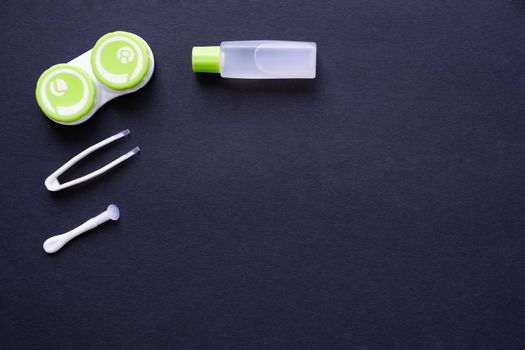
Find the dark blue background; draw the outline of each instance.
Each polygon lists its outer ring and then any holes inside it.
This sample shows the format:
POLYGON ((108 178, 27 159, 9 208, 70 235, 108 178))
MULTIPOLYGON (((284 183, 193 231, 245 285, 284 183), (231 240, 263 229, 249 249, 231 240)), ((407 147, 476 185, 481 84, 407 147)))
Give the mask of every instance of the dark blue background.
POLYGON ((1 48, 0 129, 1 200, 0 287, 0 349, 525 349, 525 2, 494 0, 318 1, 31 1, 12 1, 0 3, 1 48), (35 103, 34 90, 39 75, 51 65, 72 59, 91 48, 100 36, 114 30, 127 30, 141 35, 152 47, 157 63, 153 80, 141 91, 112 101, 81 127, 64 127, 46 120, 35 103), (245 39, 314 40, 318 45, 318 78, 312 81, 238 81, 191 73, 191 47, 245 39), (115 171, 87 185, 53 194, 44 189, 43 180, 78 151, 127 127, 132 135, 67 174, 70 179, 96 168, 139 144, 143 152, 115 171), (73 241, 56 255, 46 256, 41 245, 47 237, 69 230, 102 210, 113 201, 121 207, 122 218, 73 241))

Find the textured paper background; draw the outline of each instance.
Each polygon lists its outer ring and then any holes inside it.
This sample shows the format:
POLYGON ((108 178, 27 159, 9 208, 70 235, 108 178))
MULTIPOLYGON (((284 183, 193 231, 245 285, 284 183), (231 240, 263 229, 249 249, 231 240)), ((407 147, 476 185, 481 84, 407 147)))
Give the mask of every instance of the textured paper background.
POLYGON ((0 4, 1 48, 1 149, 0 349, 525 349, 525 98, 525 4, 521 1, 492 0, 332 1, 121 1, 116 2, 66 1, 4 1, 0 4), (41 71, 56 63, 65 62, 89 49, 102 34, 119 29, 134 32, 146 39, 154 51, 157 65, 153 80, 140 92, 112 101, 81 127, 62 127, 45 119, 35 103, 34 88, 41 71), (190 63, 191 47, 244 39, 281 39, 318 42, 318 78, 313 81, 238 81, 192 74, 190 63), (84 148, 127 127, 132 136, 68 173, 70 179, 96 168, 139 144, 144 152, 108 175, 79 188, 51 195, 42 184, 47 175, 84 148), (111 201, 121 206, 122 218, 74 241, 58 254, 48 257, 40 246, 47 237, 69 230, 105 208, 111 201))

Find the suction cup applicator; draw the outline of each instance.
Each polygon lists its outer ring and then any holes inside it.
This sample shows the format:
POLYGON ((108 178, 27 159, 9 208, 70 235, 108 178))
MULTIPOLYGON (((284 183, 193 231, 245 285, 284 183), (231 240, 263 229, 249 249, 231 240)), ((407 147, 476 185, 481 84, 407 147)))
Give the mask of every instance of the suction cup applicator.
POLYGON ((118 220, 120 216, 120 212, 118 207, 114 204, 110 204, 105 211, 95 217, 91 218, 81 225, 74 229, 68 232, 48 238, 43 244, 43 248, 45 252, 50 254, 58 251, 67 243, 72 239, 83 233, 92 229, 110 220, 114 221, 118 220))

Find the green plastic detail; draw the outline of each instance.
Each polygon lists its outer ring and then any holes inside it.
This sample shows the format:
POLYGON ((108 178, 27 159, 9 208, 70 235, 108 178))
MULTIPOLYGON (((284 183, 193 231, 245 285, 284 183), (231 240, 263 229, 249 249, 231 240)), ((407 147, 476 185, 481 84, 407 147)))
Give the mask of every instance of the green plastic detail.
POLYGON ((109 88, 116 90, 124 90, 132 88, 140 83, 145 77, 149 69, 150 63, 147 46, 141 38, 131 33, 121 31, 117 31, 102 36, 97 42, 91 53, 91 65, 96 78, 109 88))
POLYGON ((49 68, 43 73, 38 80, 35 93, 38 104, 45 115, 51 119, 61 122, 66 123, 77 121, 90 112, 94 104, 95 98, 95 86, 93 81, 86 72, 77 66, 66 64, 58 64, 49 68))
POLYGON ((220 73, 220 46, 198 46, 192 48, 192 68, 193 72, 214 73, 220 73))

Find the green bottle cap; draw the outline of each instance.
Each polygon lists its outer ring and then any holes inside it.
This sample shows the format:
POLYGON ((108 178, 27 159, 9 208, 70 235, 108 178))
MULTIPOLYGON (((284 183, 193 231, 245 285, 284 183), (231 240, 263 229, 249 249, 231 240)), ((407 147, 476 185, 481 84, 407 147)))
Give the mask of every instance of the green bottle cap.
POLYGON ((95 102, 95 93, 96 89, 93 81, 86 72, 77 66, 66 64, 58 64, 51 67, 42 74, 37 83, 36 91, 35 91, 37 102, 45 115, 51 119, 61 123, 69 123, 77 121, 90 112, 95 102))
POLYGON ((150 63, 147 47, 141 38, 131 33, 121 31, 117 31, 105 35, 98 40, 93 49, 91 55, 91 64, 96 78, 109 88, 115 90, 124 90, 129 89, 139 84, 146 77, 150 63))
POLYGON ((214 73, 220 73, 220 46, 197 46, 192 48, 192 68, 193 72, 214 73))

